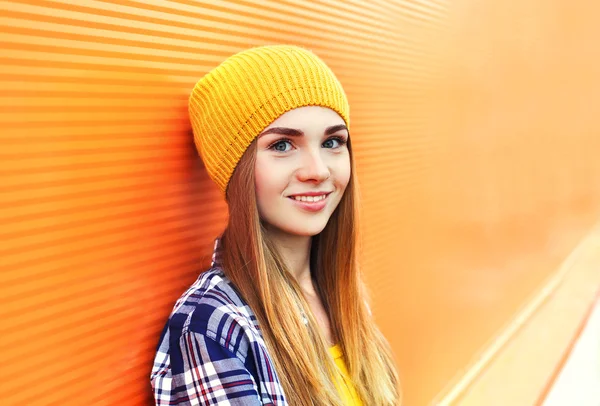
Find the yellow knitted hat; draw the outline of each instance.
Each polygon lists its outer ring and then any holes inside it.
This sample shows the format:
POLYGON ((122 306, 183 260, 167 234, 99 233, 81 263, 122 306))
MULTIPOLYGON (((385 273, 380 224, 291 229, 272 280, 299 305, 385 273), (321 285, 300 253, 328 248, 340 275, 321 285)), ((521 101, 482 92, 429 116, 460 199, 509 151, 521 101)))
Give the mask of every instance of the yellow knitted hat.
POLYGON ((298 107, 313 105, 331 108, 341 116, 349 129, 349 107, 346 95, 339 81, 329 67, 315 54, 301 47, 285 45, 272 45, 248 49, 233 55, 209 72, 196 83, 189 98, 189 113, 194 135, 194 142, 210 176, 224 193, 236 166, 249 145, 267 126, 284 113, 298 107))

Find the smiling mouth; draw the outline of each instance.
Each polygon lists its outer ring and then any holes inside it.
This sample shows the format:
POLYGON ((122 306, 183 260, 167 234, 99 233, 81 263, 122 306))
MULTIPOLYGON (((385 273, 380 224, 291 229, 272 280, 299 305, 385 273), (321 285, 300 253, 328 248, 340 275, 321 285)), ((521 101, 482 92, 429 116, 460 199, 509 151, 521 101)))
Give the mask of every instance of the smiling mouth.
POLYGON ((316 213, 322 211, 328 204, 328 200, 330 193, 320 195, 316 196, 288 196, 295 206, 305 211, 316 213))
POLYGON ((319 202, 325 200, 330 193, 326 193, 321 195, 315 196, 300 196, 302 195, 296 196, 289 196, 290 199, 300 202, 309 203, 314 203, 319 202))

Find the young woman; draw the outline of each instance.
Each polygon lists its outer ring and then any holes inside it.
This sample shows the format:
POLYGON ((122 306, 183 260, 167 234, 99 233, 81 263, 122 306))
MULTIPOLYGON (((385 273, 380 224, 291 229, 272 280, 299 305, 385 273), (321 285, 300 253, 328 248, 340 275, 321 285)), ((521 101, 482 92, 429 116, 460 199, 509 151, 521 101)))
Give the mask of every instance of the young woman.
POLYGON ((369 310, 367 293, 357 261, 358 227, 358 191, 349 132, 349 105, 342 86, 328 66, 311 51, 295 46, 274 45, 249 49, 232 56, 201 79, 191 92, 189 109, 196 145, 209 174, 223 192, 229 208, 229 223, 215 244, 212 264, 178 300, 162 334, 151 377, 156 405, 399 405, 398 377, 389 345, 374 323, 369 310))

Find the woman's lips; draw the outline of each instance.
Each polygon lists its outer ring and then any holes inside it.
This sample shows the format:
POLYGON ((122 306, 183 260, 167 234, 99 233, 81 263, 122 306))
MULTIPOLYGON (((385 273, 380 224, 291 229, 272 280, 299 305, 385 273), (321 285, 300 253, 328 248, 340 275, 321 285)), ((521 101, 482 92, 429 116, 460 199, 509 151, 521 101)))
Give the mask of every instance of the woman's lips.
POLYGON ((327 204, 330 194, 327 194, 323 199, 315 202, 303 201, 294 199, 294 197, 287 197, 298 207, 304 210, 311 212, 317 212, 323 210, 327 204))

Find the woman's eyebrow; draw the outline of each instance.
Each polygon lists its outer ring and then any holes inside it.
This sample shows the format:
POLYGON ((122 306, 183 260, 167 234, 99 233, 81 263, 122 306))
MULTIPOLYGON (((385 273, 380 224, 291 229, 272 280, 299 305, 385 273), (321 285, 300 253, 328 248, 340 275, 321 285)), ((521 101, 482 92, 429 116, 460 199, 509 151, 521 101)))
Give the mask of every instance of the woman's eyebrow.
MULTIPOLYGON (((273 127, 259 134, 258 138, 264 135, 273 133, 290 136, 294 137, 295 136, 304 136, 304 133, 300 130, 291 128, 283 127, 273 127)), ((341 125, 336 125, 326 128, 324 134, 329 135, 337 132, 341 130, 345 130, 348 131, 346 125, 340 124, 341 125)))

